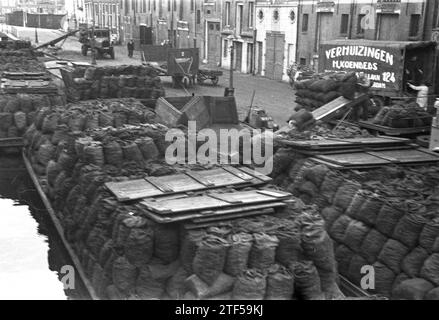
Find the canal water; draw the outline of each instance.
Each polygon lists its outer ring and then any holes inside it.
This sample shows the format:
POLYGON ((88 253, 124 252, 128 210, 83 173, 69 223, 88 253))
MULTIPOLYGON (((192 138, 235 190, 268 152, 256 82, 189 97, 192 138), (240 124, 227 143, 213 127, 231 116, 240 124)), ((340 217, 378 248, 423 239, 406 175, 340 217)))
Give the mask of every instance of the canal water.
POLYGON ((69 272, 74 265, 66 251, 48 214, 25 168, 23 161, 19 155, 6 156, 0 154, 0 300, 21 299, 66 300, 89 299, 83 284, 80 280, 77 272, 69 272), (74 289, 64 288, 64 282, 70 286, 74 285, 74 289))

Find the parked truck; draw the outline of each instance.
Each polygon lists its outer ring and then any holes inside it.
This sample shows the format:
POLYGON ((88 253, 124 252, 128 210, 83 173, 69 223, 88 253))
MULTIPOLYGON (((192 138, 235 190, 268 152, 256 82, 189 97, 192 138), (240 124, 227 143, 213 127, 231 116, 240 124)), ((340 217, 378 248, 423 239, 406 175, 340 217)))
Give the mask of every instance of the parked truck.
POLYGON ((110 59, 115 59, 114 47, 111 39, 110 30, 108 29, 97 29, 99 28, 94 29, 94 35, 91 28, 87 28, 83 27, 80 30, 79 38, 79 42, 82 44, 81 51, 84 56, 87 56, 88 51, 92 49, 92 45, 91 40, 92 42, 94 37, 94 47, 95 53, 97 58, 102 58, 106 53, 112 58, 110 59))
POLYGON ((430 83, 432 88, 436 88, 435 70, 436 66, 436 42, 392 42, 365 40, 333 40, 323 43, 320 48, 319 61, 319 72, 339 72, 341 71, 358 73, 363 72, 373 83, 371 90, 375 104, 381 106, 388 104, 393 99, 397 99, 408 95, 408 88, 407 83, 415 83, 421 81, 425 81, 430 83), (417 72, 417 76, 413 74, 417 72))

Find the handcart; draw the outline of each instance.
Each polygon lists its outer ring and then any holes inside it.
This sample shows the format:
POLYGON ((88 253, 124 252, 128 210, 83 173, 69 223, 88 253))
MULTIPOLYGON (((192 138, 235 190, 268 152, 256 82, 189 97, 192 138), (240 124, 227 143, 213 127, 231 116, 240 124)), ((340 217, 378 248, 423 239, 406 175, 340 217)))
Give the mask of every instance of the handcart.
POLYGON ((160 76, 172 76, 173 87, 182 87, 180 86, 188 87, 194 85, 199 69, 199 48, 186 48, 174 49, 164 45, 146 45, 142 47, 142 59, 144 64, 149 65, 155 68, 160 76))
POLYGON ((207 80, 211 80, 212 84, 215 86, 217 85, 219 81, 219 77, 223 75, 223 72, 219 70, 203 69, 199 69, 198 72, 197 76, 197 80, 198 84, 202 84, 207 80))

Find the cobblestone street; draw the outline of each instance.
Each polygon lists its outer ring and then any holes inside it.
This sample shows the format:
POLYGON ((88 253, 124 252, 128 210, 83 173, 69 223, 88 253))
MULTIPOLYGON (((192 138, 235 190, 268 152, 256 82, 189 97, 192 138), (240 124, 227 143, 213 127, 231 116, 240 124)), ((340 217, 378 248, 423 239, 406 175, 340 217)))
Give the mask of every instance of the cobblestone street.
MULTIPOLYGON (((245 116, 251 101, 253 90, 255 90, 255 95, 253 106, 258 106, 264 108, 273 119, 281 126, 285 123, 288 118, 294 111, 295 104, 294 99, 294 92, 288 83, 268 79, 263 77, 234 72, 234 81, 235 93, 240 119, 242 120, 245 116)), ((224 74, 220 79, 218 85, 214 86, 208 81, 202 85, 197 84, 192 88, 188 88, 188 93, 198 95, 211 95, 215 96, 224 94, 224 90, 229 84, 229 70, 222 70, 224 74)), ((89 61, 90 55, 83 57, 80 52, 80 45, 76 37, 69 37, 64 43, 61 50, 56 53, 62 59, 67 59, 75 61, 89 61)), ((115 46, 116 59, 112 60, 108 58, 97 60, 98 65, 133 64, 141 64, 139 51, 135 51, 134 58, 128 58, 125 46, 115 46)), ((172 88, 172 77, 162 77, 167 96, 183 96, 188 94, 183 88, 172 88)), ((54 30, 38 29, 38 35, 40 44, 51 40, 62 35, 61 31, 54 30)), ((18 27, 18 34, 20 38, 35 41, 35 29, 31 28, 18 27)))

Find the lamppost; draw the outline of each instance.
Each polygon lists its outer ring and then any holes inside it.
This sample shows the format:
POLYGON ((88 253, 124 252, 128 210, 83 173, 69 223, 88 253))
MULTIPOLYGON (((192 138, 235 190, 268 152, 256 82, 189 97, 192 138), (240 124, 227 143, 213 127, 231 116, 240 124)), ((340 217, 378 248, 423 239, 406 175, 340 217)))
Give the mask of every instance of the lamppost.
POLYGON ((96 60, 95 45, 95 9, 94 2, 95 1, 91 0, 92 12, 92 25, 91 44, 91 63, 92 65, 96 65, 97 64, 96 60))
POLYGON ((229 35, 227 38, 230 43, 231 41, 230 50, 230 60, 229 79, 229 86, 225 88, 224 95, 225 97, 230 96, 234 96, 233 77, 233 73, 234 53, 234 42, 235 38, 233 35, 229 35))
POLYGON ((41 8, 37 7, 38 21, 38 26, 35 27, 35 43, 38 44, 39 42, 38 33, 38 29, 40 26, 40 9, 41 8))

